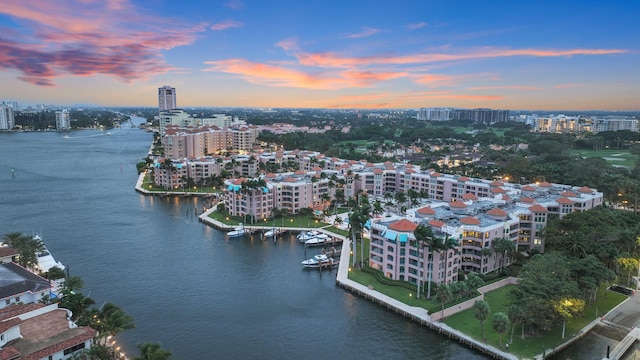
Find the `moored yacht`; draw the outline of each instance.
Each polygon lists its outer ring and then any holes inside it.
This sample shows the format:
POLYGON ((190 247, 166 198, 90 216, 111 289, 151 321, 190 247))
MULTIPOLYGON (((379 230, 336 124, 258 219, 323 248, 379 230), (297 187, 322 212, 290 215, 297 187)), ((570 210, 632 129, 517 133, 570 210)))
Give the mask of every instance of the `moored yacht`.
POLYGON ((303 261, 301 262, 304 267, 307 268, 316 268, 322 266, 328 266, 333 264, 335 259, 327 257, 327 255, 323 254, 318 254, 311 258, 303 261))

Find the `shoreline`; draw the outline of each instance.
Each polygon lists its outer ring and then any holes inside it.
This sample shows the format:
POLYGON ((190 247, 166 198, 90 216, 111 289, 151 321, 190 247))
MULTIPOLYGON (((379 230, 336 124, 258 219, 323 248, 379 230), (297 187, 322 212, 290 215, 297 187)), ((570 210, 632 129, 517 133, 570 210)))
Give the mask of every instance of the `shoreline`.
MULTIPOLYGON (((426 309, 419 307, 413 307, 399 301, 347 278, 350 268, 349 261, 341 261, 338 265, 336 280, 336 285, 341 288, 395 312, 430 329, 457 341, 474 350, 497 359, 512 360, 519 360, 519 357, 477 340, 443 323, 433 320, 426 309)), ((536 355, 533 359, 544 359, 566 348, 589 333, 602 320, 598 317, 584 327, 573 337, 551 349, 546 349, 540 354, 536 355)), ((303 231, 314 230, 322 232, 342 240, 341 259, 350 259, 351 240, 347 237, 329 231, 321 228, 299 228, 287 227, 286 229, 292 231, 303 231)), ((144 173, 140 173, 136 185, 135 190, 141 194, 153 196, 179 196, 187 194, 191 196, 212 196, 208 193, 172 192, 152 192, 144 189, 142 185, 144 178, 144 173)), ((198 216, 199 221, 222 231, 232 230, 236 226, 226 225, 207 216, 217 208, 215 206, 198 216)), ((252 230, 266 229, 265 226, 244 226, 252 230)), ((610 310, 607 314, 628 300, 627 299, 610 310)))

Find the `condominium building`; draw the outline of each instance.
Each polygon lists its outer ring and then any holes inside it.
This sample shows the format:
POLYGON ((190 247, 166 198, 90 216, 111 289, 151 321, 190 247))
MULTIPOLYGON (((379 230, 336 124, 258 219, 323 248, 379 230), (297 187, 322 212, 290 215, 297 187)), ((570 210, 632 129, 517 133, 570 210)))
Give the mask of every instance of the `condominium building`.
POLYGON ((55 113, 56 125, 56 129, 60 131, 61 130, 70 130, 71 128, 69 111, 65 109, 66 110, 56 111, 55 113))
POLYGON ((12 106, 4 105, 0 105, 0 130, 12 130, 15 126, 15 120, 14 109, 12 106))
POLYGON ((158 88, 158 97, 159 111, 160 113, 164 111, 176 109, 177 108, 176 95, 176 88, 166 85, 165 86, 158 88))
POLYGON ((252 150, 255 144, 259 133, 257 128, 252 126, 245 126, 234 128, 221 128, 214 126, 205 126, 194 128, 170 125, 166 125, 162 139, 165 156, 173 159, 192 158, 201 157, 221 151, 232 151, 247 152, 252 150))
POLYGON ((418 111, 417 120, 443 121, 454 120, 470 120, 478 123, 491 124, 498 122, 505 122, 509 121, 510 114, 510 110, 496 110, 483 108, 471 109, 434 108, 422 108, 418 111))

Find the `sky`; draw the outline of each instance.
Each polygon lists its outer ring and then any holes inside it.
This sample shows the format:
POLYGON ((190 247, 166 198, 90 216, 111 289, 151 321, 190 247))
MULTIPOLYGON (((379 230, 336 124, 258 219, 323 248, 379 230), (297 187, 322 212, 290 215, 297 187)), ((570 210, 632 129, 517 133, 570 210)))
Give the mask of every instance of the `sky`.
POLYGON ((640 1, 579 1, 405 0, 401 1, 257 0, 186 0, 1 0, 0 19, 0 100, 17 100, 21 105, 52 104, 60 105, 89 104, 100 106, 158 106, 157 88, 168 84, 176 88, 178 107, 238 107, 366 109, 378 108, 413 109, 424 107, 446 107, 539 110, 640 110, 640 1))

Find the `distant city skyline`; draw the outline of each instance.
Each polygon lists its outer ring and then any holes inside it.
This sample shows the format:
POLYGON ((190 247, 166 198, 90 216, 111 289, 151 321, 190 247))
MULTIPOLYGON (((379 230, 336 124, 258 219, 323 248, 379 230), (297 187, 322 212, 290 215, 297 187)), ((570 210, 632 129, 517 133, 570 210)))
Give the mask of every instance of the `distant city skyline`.
POLYGON ((179 107, 403 108, 444 107, 540 110, 640 110, 640 30, 636 25, 640 12, 640 3, 625 1, 507 2, 411 1, 396 3, 377 1, 328 2, 194 1, 184 4, 162 0, 58 0, 5 0, 0 10, 0 80, 3 84, 0 98, 14 100, 21 104, 94 104, 100 106, 158 106, 158 89, 168 84, 180 91, 179 107))

